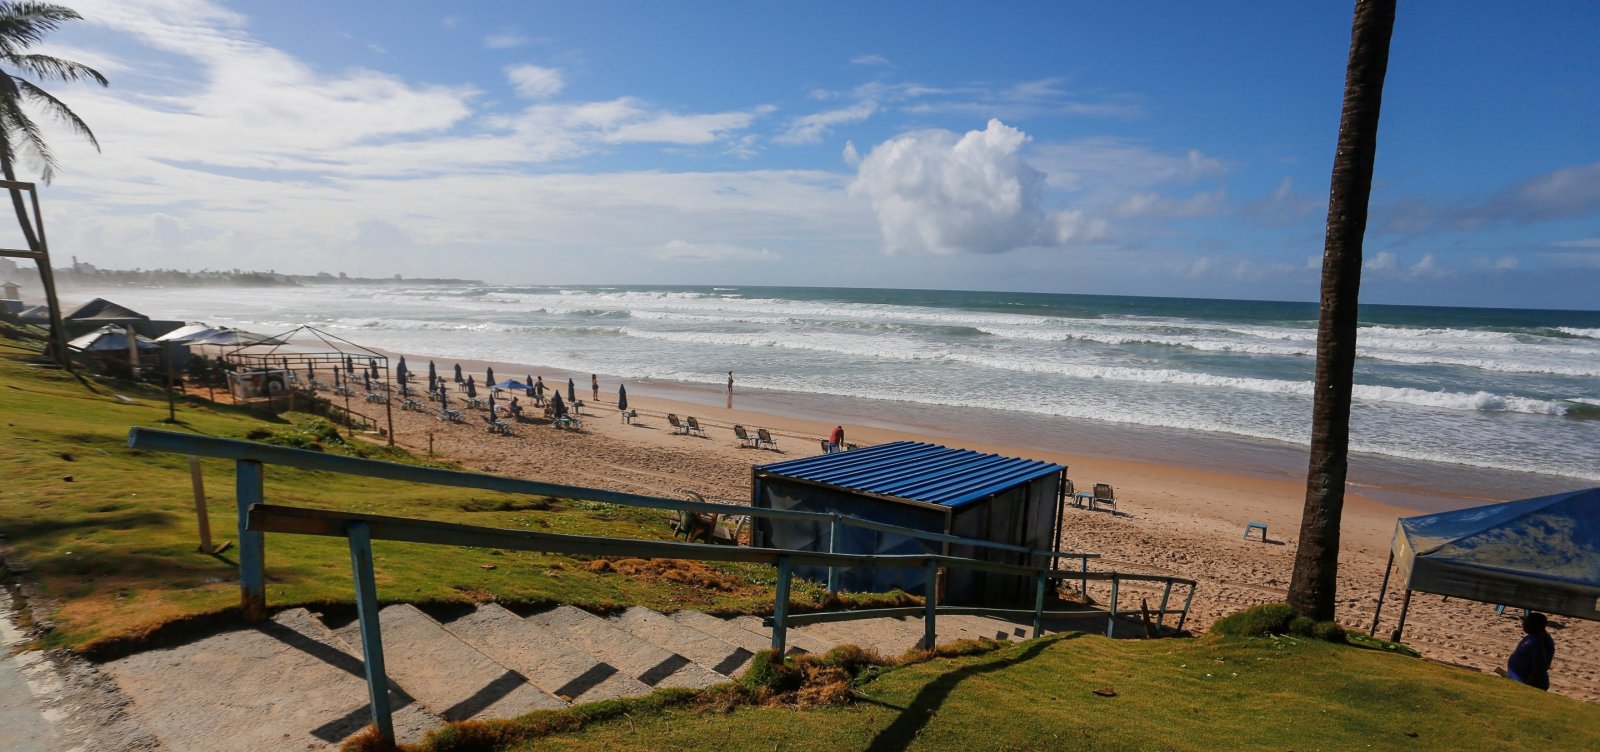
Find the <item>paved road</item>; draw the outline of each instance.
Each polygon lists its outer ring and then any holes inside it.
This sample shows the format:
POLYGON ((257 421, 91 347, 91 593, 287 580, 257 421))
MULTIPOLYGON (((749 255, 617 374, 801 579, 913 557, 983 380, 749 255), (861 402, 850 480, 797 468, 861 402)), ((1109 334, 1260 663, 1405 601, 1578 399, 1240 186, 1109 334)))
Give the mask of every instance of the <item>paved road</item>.
POLYGON ((15 629, 10 620, 10 600, 0 591, 0 749, 9 752, 48 752, 51 742, 51 725, 43 715, 23 674, 23 667, 17 656, 12 655, 13 646, 22 642, 22 637, 15 629))

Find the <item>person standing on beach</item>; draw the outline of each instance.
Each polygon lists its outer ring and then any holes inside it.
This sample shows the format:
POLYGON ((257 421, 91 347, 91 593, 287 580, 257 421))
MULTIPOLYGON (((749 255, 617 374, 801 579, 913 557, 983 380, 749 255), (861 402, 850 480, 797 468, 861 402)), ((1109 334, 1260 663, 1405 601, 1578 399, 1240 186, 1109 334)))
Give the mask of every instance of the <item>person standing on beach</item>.
POLYGON ((1522 626, 1525 636, 1521 639, 1508 660, 1507 667, 1507 676, 1516 681, 1545 691, 1549 690, 1549 673, 1555 650, 1553 639, 1546 630, 1548 619, 1543 613, 1527 612, 1522 619, 1522 626))
POLYGON ((838 425, 833 430, 830 436, 829 443, 832 451, 841 451, 845 445, 845 433, 842 425, 838 425))
POLYGON ((733 373, 731 370, 728 372, 727 387, 727 394, 731 396, 733 394, 734 386, 734 380, 733 373))
POLYGON ((591 374, 592 401, 599 403, 599 388, 598 379, 596 374, 591 374))

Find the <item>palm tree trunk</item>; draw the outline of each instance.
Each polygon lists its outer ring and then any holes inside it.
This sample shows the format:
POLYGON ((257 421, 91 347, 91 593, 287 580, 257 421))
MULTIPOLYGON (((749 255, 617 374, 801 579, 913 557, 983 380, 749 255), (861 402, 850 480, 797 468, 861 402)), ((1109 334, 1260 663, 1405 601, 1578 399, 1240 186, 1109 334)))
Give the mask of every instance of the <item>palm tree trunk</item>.
MULTIPOLYGON (((10 197, 29 251, 34 253, 49 312, 51 330, 50 337, 50 347, 56 360, 70 372, 72 366, 61 309, 56 293, 53 271, 47 249, 35 229, 24 202, 21 190, 9 188, 10 197)), ((12 157, 0 149, 0 171, 7 181, 16 182, 12 157)))
POLYGON ((1341 519, 1348 462, 1349 423, 1356 345, 1362 246, 1367 219, 1382 93, 1395 14, 1395 0, 1356 0, 1336 155, 1332 175, 1322 274, 1312 432, 1305 504, 1288 602, 1297 611, 1320 621, 1334 618, 1341 519))

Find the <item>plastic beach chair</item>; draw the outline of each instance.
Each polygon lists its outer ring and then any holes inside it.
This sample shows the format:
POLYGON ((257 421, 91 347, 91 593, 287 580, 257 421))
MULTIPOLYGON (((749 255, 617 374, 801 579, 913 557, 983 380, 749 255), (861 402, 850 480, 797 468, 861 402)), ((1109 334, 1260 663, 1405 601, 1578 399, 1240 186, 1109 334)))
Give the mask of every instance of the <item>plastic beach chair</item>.
POLYGON ((743 425, 736 425, 732 428, 736 436, 741 442, 742 447, 747 441, 752 447, 757 446, 757 437, 751 436, 743 425))
POLYGON ((670 426, 674 429, 674 433, 687 433, 688 431, 687 427, 682 423, 676 414, 670 413, 666 416, 670 426))
POLYGON ((699 424, 696 418, 692 416, 688 416, 686 419, 686 434, 691 432, 698 435, 704 436, 704 432, 702 428, 699 424))
POLYGON ((762 444, 766 444, 767 446, 775 449, 776 443, 771 434, 764 428, 758 428, 757 433, 757 443, 758 447, 762 444))
POLYGON ((1098 483, 1095 484, 1093 493, 1089 495, 1088 502, 1088 507, 1091 511, 1100 506, 1109 506, 1112 511, 1116 512, 1116 503, 1112 486, 1106 484, 1098 483))

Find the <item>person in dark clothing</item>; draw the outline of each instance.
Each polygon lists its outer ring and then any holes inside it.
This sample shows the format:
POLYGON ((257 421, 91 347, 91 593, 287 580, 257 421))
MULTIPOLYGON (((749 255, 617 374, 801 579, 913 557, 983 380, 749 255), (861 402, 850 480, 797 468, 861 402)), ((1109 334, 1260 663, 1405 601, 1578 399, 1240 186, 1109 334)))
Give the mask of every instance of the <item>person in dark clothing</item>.
POLYGON ((598 378, 596 374, 591 374, 592 399, 596 402, 599 402, 599 389, 598 378))
POLYGON ((1507 667, 1507 676, 1515 681, 1543 690, 1549 690, 1549 673, 1555 650, 1554 641, 1547 631, 1547 618, 1543 613, 1529 612, 1523 615, 1522 626, 1525 636, 1521 639, 1508 660, 1507 667))

